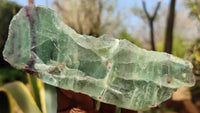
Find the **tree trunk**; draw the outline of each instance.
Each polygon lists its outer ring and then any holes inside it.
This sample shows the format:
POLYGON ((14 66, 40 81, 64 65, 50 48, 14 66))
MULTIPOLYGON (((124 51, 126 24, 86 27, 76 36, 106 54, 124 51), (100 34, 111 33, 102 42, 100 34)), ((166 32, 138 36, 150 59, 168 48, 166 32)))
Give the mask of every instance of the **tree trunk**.
POLYGON ((154 29, 153 22, 155 21, 151 20, 149 22, 150 31, 151 41, 151 47, 153 48, 151 48, 154 52, 155 50, 154 37, 154 29))
POLYGON ((175 6, 176 0, 171 0, 169 12, 168 16, 167 25, 166 33, 165 44, 165 52, 170 53, 172 53, 172 49, 173 39, 173 28, 174 24, 175 10, 175 6))
POLYGON ((151 49, 154 51, 156 51, 155 45, 154 42, 154 28, 153 23, 157 15, 157 13, 160 7, 161 1, 162 0, 158 1, 158 2, 155 10, 153 15, 151 17, 149 14, 147 10, 145 1, 143 0, 142 2, 144 11, 147 18, 149 22, 150 32, 151 45, 151 49))

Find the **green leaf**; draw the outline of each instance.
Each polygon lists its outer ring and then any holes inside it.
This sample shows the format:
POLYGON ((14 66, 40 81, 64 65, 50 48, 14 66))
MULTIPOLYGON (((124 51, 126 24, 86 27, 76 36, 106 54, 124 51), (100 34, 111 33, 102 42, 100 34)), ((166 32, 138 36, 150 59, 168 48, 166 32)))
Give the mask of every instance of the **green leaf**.
POLYGON ((44 92, 44 85, 41 80, 27 73, 28 82, 30 86, 31 90, 31 94, 32 94, 35 101, 40 110, 44 113, 46 113, 45 101, 44 92))
POLYGON ((14 111, 12 105, 12 99, 11 101, 12 98, 8 92, 4 89, 0 89, 0 111, 3 113, 14 113, 14 111))
POLYGON ((44 87, 45 91, 45 101, 46 109, 46 113, 57 113, 57 97, 56 88, 53 86, 46 84, 44 84, 45 88, 44 87))
POLYGON ((12 82, 14 83, 9 83, 3 86, 2 88, 6 90, 12 97, 20 108, 24 113, 41 113, 41 112, 37 106, 34 100, 26 87, 23 83, 19 82, 12 82))
POLYGON ((28 84, 29 83, 31 88, 31 92, 37 104, 38 107, 39 105, 40 110, 44 113, 56 113, 57 111, 57 96, 55 87, 51 86, 47 84, 43 84, 41 80, 27 73, 28 80, 28 84))
POLYGON ((91 36, 81 35, 77 33, 72 29, 64 24, 55 12, 45 7, 30 5, 32 6, 27 6, 21 9, 11 22, 9 30, 9 35, 3 52, 5 60, 9 62, 12 66, 30 73, 35 76, 39 77, 45 83, 65 89, 86 94, 95 99, 101 102, 112 104, 123 108, 137 110, 144 110, 157 105, 170 98, 173 92, 179 87, 187 87, 195 85, 195 80, 192 71, 192 64, 187 61, 166 53, 149 51, 138 47, 126 40, 118 40, 109 35, 104 35, 98 38, 95 38, 91 36))

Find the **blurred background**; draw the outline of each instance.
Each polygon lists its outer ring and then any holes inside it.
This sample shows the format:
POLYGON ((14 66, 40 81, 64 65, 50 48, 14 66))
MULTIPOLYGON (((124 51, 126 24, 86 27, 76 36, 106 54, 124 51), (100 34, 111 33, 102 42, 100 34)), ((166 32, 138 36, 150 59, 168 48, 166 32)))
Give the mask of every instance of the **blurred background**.
MULTIPOLYGON (((194 66, 194 73, 197 81, 195 86, 191 88, 181 88, 173 95, 172 99, 163 103, 159 106, 148 111, 148 113, 200 113, 200 1, 198 0, 127 0, 0 0, 0 87, 4 87, 7 84, 12 83, 15 81, 21 81, 29 89, 35 85, 29 82, 32 80, 24 72, 14 69, 7 63, 3 60, 2 53, 6 39, 7 39, 9 23, 12 18, 19 10, 22 7, 29 4, 34 4, 48 7, 56 11, 67 25, 71 27, 81 34, 91 35, 98 37, 103 34, 112 34, 115 38, 122 39, 126 39, 140 47, 150 50, 167 52, 181 58, 189 60, 194 66)), ((39 98, 39 100, 41 95, 35 96, 34 91, 30 91, 32 94, 34 99, 39 98)), ((0 89, 0 100, 2 99, 5 93, 1 93, 1 88, 0 89)), ((41 107, 41 103, 36 101, 37 105, 41 107)), ((0 105, 5 103, 0 101, 0 105)), ((41 84, 40 82, 35 84, 41 84)), ((40 88, 36 89, 40 91, 40 88)))

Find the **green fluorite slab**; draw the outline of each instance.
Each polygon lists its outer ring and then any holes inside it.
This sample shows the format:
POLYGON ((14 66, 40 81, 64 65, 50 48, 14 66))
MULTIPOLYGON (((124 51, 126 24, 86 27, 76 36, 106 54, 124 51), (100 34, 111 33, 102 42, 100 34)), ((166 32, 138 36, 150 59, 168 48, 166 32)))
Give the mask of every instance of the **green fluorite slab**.
POLYGON ((193 86, 195 82, 192 72, 192 67, 191 63, 166 53, 150 51, 145 50, 138 47, 126 40, 119 40, 108 35, 104 35, 96 39, 95 37, 77 34, 74 30, 64 24, 55 12, 47 8, 39 6, 35 6, 27 6, 21 9, 19 13, 14 17, 10 25, 9 31, 9 35, 3 54, 5 59, 13 66, 19 69, 24 70, 40 78, 43 82, 62 88, 86 94, 99 101, 116 105, 116 106, 135 110, 143 110, 157 105, 170 98, 172 94, 178 87, 189 86, 193 86))

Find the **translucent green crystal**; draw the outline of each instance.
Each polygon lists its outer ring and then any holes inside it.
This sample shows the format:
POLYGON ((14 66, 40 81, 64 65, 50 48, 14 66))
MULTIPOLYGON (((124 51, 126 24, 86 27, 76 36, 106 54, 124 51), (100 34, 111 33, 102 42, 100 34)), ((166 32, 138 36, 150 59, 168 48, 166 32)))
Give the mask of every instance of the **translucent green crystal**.
POLYGON ((40 78, 43 82, 65 89, 86 94, 99 101, 116 105, 116 106, 135 110, 144 110, 157 105, 170 98, 172 94, 178 87, 188 86, 193 86, 195 82, 192 72, 192 67, 191 63, 166 53, 150 51, 145 50, 138 47, 126 40, 119 40, 108 35, 104 35, 98 38, 78 34, 72 29, 63 23, 57 14, 53 11, 47 8, 39 6, 35 6, 27 6, 21 9, 19 13, 14 17, 10 24, 8 40, 7 40, 3 54, 5 59, 13 66, 21 70, 24 70, 40 78))

